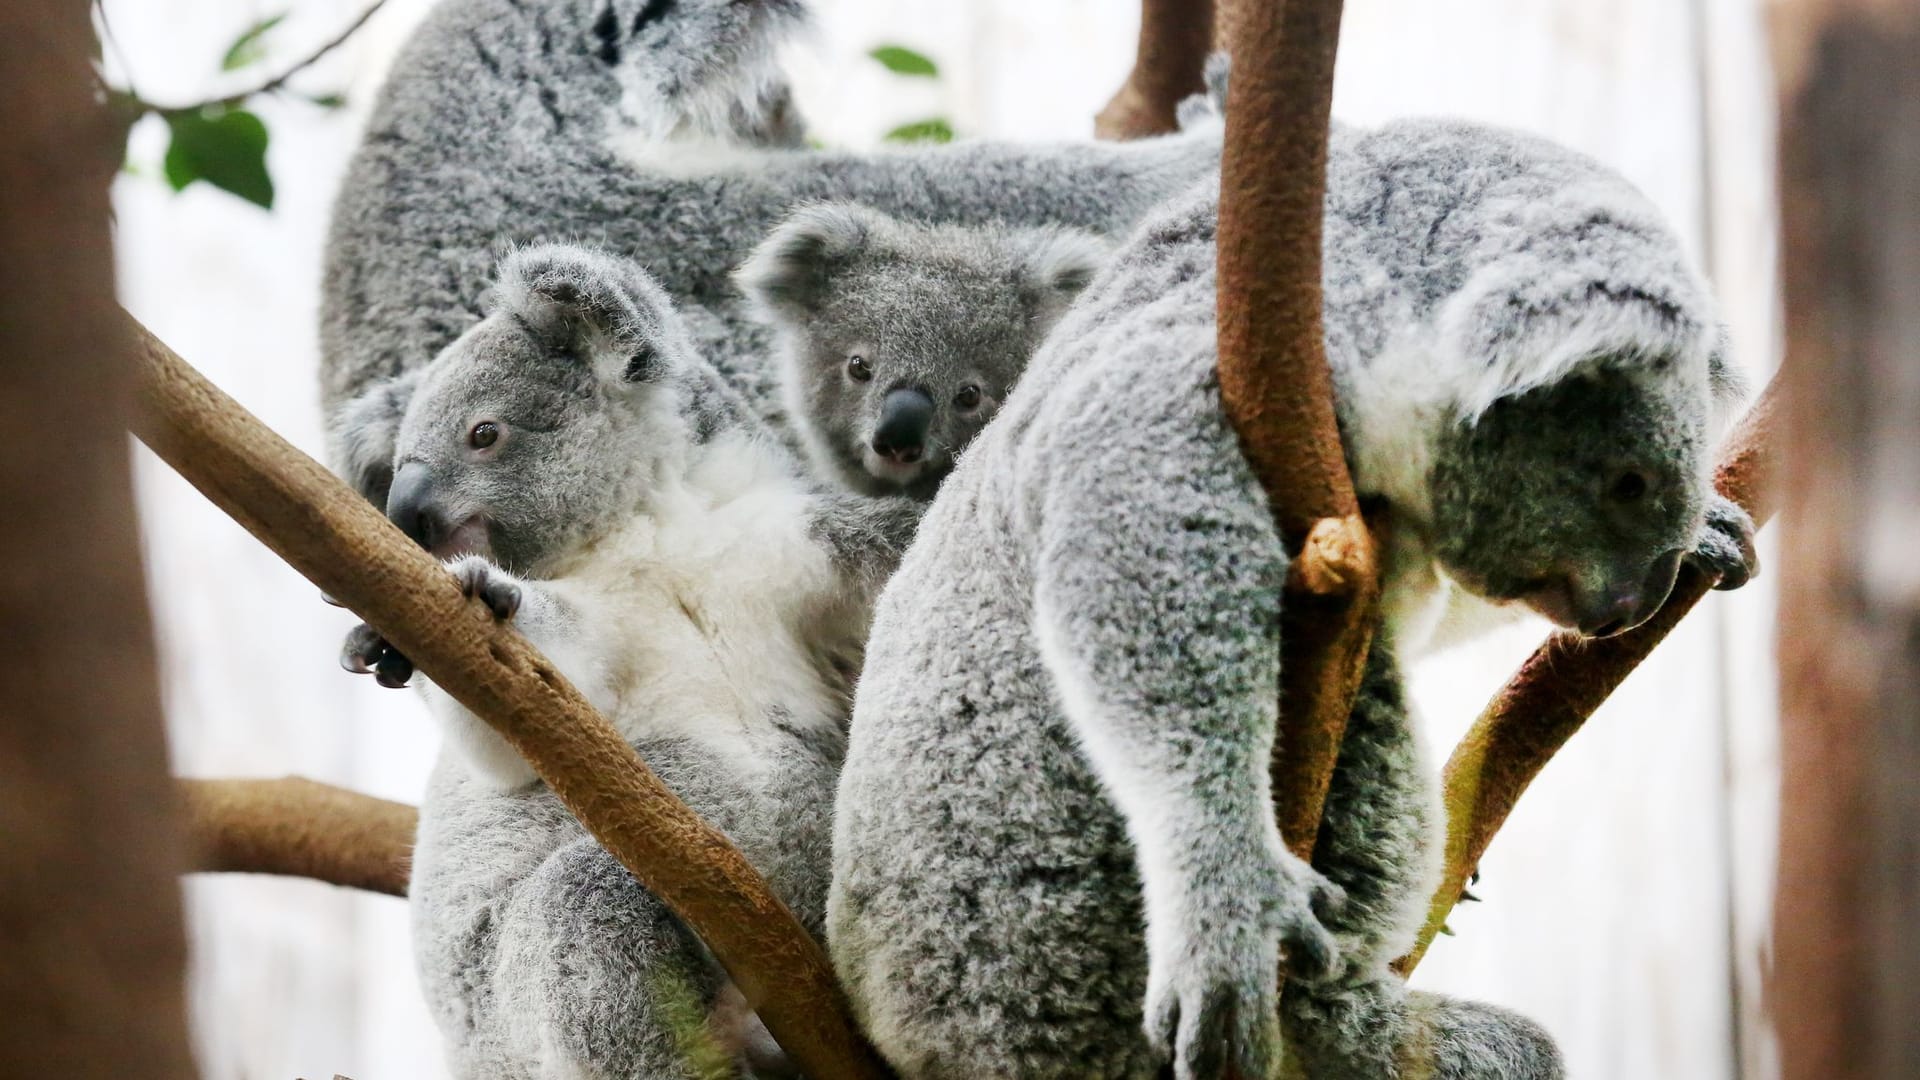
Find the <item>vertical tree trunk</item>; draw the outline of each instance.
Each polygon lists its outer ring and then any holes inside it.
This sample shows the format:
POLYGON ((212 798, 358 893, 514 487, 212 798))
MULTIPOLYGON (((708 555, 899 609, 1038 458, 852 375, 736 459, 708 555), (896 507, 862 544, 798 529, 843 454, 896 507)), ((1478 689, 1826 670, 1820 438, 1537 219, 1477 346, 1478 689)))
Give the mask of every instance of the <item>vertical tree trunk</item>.
POLYGON ((1851 1, 1794 4, 1782 20, 1784 265, 1789 319, 1784 471, 1786 501, 1780 635, 1784 777, 1771 1007, 1779 1026, 1785 1080, 1853 1080, 1920 1076, 1920 806, 1920 560, 1913 549, 1920 526, 1920 62, 1920 3, 1851 1))
POLYGON ((113 300, 107 188, 117 158, 105 112, 92 98, 89 6, 76 0, 11 0, 0 6, 0 105, 7 117, 0 152, 0 428, 0 636, 0 1008, 0 1076, 54 1078, 189 1077, 182 983, 185 955, 177 878, 182 862, 167 771, 150 624, 132 498, 127 422, 131 396, 129 343, 113 300))

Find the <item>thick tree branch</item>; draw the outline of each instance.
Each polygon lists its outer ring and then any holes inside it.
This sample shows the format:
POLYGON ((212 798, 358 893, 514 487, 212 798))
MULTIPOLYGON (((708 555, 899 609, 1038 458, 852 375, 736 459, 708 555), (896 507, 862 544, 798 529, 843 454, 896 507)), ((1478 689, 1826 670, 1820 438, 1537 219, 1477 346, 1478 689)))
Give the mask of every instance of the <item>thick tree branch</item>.
POLYGON ((1124 84, 1095 118, 1095 135, 1101 139, 1126 140, 1173 132, 1176 128, 1176 106, 1187 97, 1202 92, 1205 61, 1212 47, 1214 24, 1214 0, 1143 0, 1141 26, 1135 65, 1124 84))
POLYGON ((1333 70, 1342 8, 1340 0, 1237 0, 1222 8, 1222 38, 1235 64, 1229 86, 1218 233, 1219 378, 1223 406, 1266 493, 1288 549, 1296 554, 1284 601, 1281 730, 1274 762, 1274 792, 1282 832, 1293 851, 1309 856, 1317 833, 1324 798, 1373 630, 1379 592, 1373 541, 1360 513, 1340 440, 1321 322, 1321 243, 1333 70))
POLYGON ((796 1064, 811 1076, 883 1078, 886 1069, 855 1031, 823 951, 734 847, 668 790, 602 716, 516 630, 497 624, 481 603, 469 600, 439 563, 404 537, 376 509, 314 461, 277 436, 142 329, 129 327, 140 343, 146 415, 136 428, 143 441, 212 500, 329 595, 363 617, 448 693, 499 730, 597 839, 705 942, 796 1064))
POLYGON ((418 813, 414 807, 298 777, 271 779, 189 779, 178 781, 187 814, 193 871, 291 875, 396 896, 406 896, 418 813))
MULTIPOLYGON (((1411 952, 1396 965, 1404 975, 1416 966, 1456 903, 1491 840, 1534 777, 1604 701, 1711 589, 1713 581, 1690 565, 1684 569, 1665 605, 1645 624, 1617 637, 1588 642, 1566 635, 1554 635, 1533 654, 1492 701, 1452 754, 1443 772, 1448 831, 1444 877, 1432 901, 1427 922, 1411 952)), ((1776 444, 1772 432, 1777 393, 1775 380, 1725 444, 1716 477, 1717 488, 1762 523, 1775 511, 1776 444)))

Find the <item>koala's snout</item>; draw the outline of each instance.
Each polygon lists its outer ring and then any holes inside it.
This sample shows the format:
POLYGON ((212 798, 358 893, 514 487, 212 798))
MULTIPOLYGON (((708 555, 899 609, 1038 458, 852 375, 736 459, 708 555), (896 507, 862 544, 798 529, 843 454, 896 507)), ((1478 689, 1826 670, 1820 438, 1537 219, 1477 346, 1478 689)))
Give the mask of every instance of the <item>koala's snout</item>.
POLYGON ((421 462, 411 462, 402 466, 395 474, 388 498, 386 516, 419 545, 443 559, 463 554, 487 554, 488 547, 485 522, 476 515, 459 520, 451 516, 439 495, 430 468, 421 462))
POLYGON ((1684 553, 1675 549, 1656 557, 1641 575, 1621 574, 1610 575, 1597 587, 1583 587, 1579 581, 1570 579, 1552 586, 1529 598, 1530 605, 1557 623, 1588 637, 1609 637, 1637 627, 1658 611, 1672 591, 1684 553))
POLYGON ((925 391, 909 387, 892 390, 883 401, 880 419, 871 441, 873 451, 883 458, 898 464, 918 463, 925 454, 927 439, 935 411, 934 401, 925 391))

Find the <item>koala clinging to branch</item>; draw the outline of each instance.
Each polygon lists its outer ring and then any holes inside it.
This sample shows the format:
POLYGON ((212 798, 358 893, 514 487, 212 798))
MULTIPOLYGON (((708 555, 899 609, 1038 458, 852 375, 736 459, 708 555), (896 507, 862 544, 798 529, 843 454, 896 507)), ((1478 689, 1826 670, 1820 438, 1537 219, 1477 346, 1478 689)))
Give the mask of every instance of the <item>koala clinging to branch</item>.
MULTIPOLYGON (((858 670, 873 596, 899 557, 922 507, 916 501, 824 493, 694 350, 666 295, 633 263, 580 249, 546 245, 505 259, 483 320, 419 372, 396 432, 353 431, 353 438, 393 443, 398 467, 387 513, 411 536, 445 558, 467 589, 516 626, 612 721, 665 783, 736 843, 807 927, 822 931, 833 788, 843 750, 852 674, 858 670)), ((418 964, 456 1074, 467 1077, 710 1077, 765 1036, 748 1014, 727 1003, 725 977, 691 934, 583 829, 490 727, 433 687, 427 697, 448 738, 423 808, 411 890, 418 964)), ((367 627, 350 636, 344 662, 399 684, 410 668, 367 627)))
POLYGON ((1279 606, 1288 562, 1263 494, 1220 407, 1214 313, 1217 177, 1148 219, 1055 327, 1004 408, 948 479, 878 606, 837 804, 828 937, 864 1027, 907 1078, 1153 1077, 1171 1056, 1178 1077, 1272 1076, 1282 1057, 1274 975, 1286 957, 1290 1046, 1316 1080, 1414 1076, 1532 1080, 1560 1075, 1559 1056, 1543 1031, 1504 1011, 1405 991, 1387 965, 1413 938, 1437 878, 1442 814, 1395 679, 1396 664, 1470 622, 1475 609, 1533 610, 1580 634, 1611 634, 1646 619, 1664 599, 1681 561, 1694 561, 1732 588, 1752 570, 1751 521, 1710 488, 1709 419, 1735 394, 1712 301, 1656 212, 1623 180, 1586 158, 1537 139, 1468 124, 1430 121, 1333 132, 1324 225, 1325 336, 1347 456, 1360 496, 1385 514, 1385 614, 1311 868, 1285 850, 1275 827, 1268 772, 1278 708, 1279 606))
POLYGON ((776 331, 782 355, 781 379, 789 422, 800 432, 820 471, 865 494, 904 493, 930 499, 960 452, 995 414, 1046 333, 1102 263, 1109 246, 1094 234, 1072 229, 913 224, 854 204, 816 204, 797 211, 758 247, 735 277, 776 331))

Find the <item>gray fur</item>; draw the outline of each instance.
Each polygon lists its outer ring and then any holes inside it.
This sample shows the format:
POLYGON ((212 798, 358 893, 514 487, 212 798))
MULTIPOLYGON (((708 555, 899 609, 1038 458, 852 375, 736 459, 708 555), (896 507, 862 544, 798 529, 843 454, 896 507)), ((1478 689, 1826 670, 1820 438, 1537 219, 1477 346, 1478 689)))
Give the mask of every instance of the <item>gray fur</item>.
MULTIPOLYGON (((812 932, 823 931, 833 793, 872 601, 911 536, 921 504, 819 491, 797 461, 698 356, 665 293, 632 262, 577 248, 542 246, 518 252, 503 263, 484 317, 420 372, 399 429, 393 510, 403 524, 429 507, 454 526, 436 546, 466 590, 519 628, 613 723, 668 786, 737 845, 812 932), (492 425, 485 446, 471 440, 481 423, 492 425)), ((423 807, 411 889, 419 972, 456 1074, 469 1079, 738 1075, 764 1035, 699 942, 576 823, 494 731, 430 684, 424 690, 448 740, 423 807)), ((358 671, 393 661, 378 635, 359 631, 348 647, 358 671)))
POLYGON ((1393 1063, 1410 1053, 1441 1076, 1531 1080, 1561 1075, 1546 1033, 1505 1011, 1403 992, 1385 966, 1411 939, 1437 877, 1439 810, 1392 668, 1464 624, 1474 608, 1536 610, 1593 624, 1599 599, 1619 601, 1620 622, 1638 619, 1664 596, 1679 551, 1716 568, 1752 527, 1709 493, 1707 430, 1725 386, 1713 303, 1656 213, 1625 183, 1593 161, 1533 138, 1457 122, 1404 122, 1373 131, 1335 130, 1325 224, 1326 339, 1349 462, 1362 497, 1386 515, 1388 615, 1312 871, 1282 849, 1271 818, 1267 762, 1276 720, 1279 597, 1286 564, 1264 497, 1220 411, 1213 315, 1217 180, 1207 180, 1148 221, 1054 329, 1008 403, 948 480, 878 607, 837 806, 830 945, 864 1025, 906 1077, 1149 1077, 1171 1056, 1178 1076, 1271 1075, 1278 1063, 1271 978, 1281 953, 1293 970, 1286 1012, 1317 1078, 1420 1075, 1393 1063), (1646 490, 1622 499, 1621 477, 1637 469, 1646 490))
MULTIPOLYGON (((440 4, 397 60, 336 203, 328 249, 322 312, 323 402, 331 425, 355 414, 349 402, 428 360, 481 317, 474 304, 495 261, 510 244, 575 240, 633 258, 657 277, 680 306, 697 346, 766 420, 782 425, 769 330, 752 318, 728 275, 796 204, 848 199, 909 220, 1068 226, 1117 233, 1217 162, 1219 127, 1135 143, 1074 143, 1046 146, 971 143, 860 154, 793 149, 796 127, 771 56, 804 13, 796 0, 462 0, 440 4)), ((361 489, 375 495, 386 480, 373 470, 361 489)))
POLYGON ((1104 240, 1078 229, 914 224, 852 204, 816 204, 798 211, 762 242, 735 277, 777 332, 787 413, 822 474, 836 477, 853 490, 875 495, 903 492, 930 499, 958 455, 997 411, 1041 340, 1108 254, 1104 240), (904 388, 925 391, 934 406, 926 454, 906 465, 885 460, 872 446, 888 393, 904 388), (857 357, 863 379, 848 371, 857 357))

